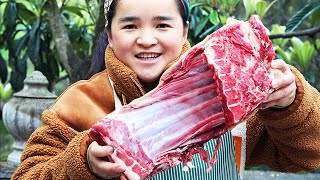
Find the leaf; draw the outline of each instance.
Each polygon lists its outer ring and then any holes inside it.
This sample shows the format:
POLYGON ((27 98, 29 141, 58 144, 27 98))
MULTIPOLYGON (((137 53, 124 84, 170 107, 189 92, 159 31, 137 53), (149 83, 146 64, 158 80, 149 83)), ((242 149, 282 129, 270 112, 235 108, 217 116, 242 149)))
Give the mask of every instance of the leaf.
POLYGON ((307 71, 309 72, 305 72, 304 75, 307 81, 312 84, 316 84, 317 78, 317 74, 313 71, 307 71))
POLYGON ((5 14, 5 9, 7 5, 6 1, 5 3, 0 3, 0 30, 1 32, 1 27, 4 23, 5 16, 4 12, 5 14))
POLYGON ((313 13, 310 21, 311 25, 315 27, 316 26, 319 24, 320 24, 319 18, 320 16, 320 9, 319 9, 313 13))
POLYGON ((256 4, 256 11, 259 17, 262 19, 264 16, 275 2, 277 2, 277 0, 275 0, 269 4, 265 1, 260 0, 260 2, 259 0, 256 4))
POLYGON ((235 8, 238 4, 240 1, 241 0, 231 0, 231 6, 233 6, 235 8))
MULTIPOLYGON (((270 34, 280 34, 285 32, 285 28, 286 28, 285 26, 281 26, 277 24, 273 24, 275 25, 272 25, 272 30, 271 28, 270 34)), ((273 39, 272 41, 274 45, 279 45, 279 47, 282 43, 283 41, 283 38, 276 38, 278 39, 273 39)))
POLYGON ((6 63, 4 59, 0 53, 0 74, 1 82, 4 84, 6 82, 8 73, 6 63))
POLYGON ((295 37, 294 37, 290 39, 292 40, 291 41, 293 48, 293 52, 297 57, 297 62, 300 67, 304 70, 304 68, 303 63, 304 65, 302 58, 301 49, 303 45, 303 43, 299 38, 295 37))
MULTIPOLYGON (((50 47, 48 46, 50 43, 50 39, 45 39, 47 40, 41 40, 41 44, 43 47, 46 46, 43 49, 43 53, 45 54, 47 62, 45 65, 50 73, 49 73, 51 77, 52 81, 55 77, 59 77, 59 63, 55 57, 53 52, 51 50, 50 52, 50 47)), ((49 77, 48 79, 50 79, 49 77)))
POLYGON ((290 18, 286 26, 286 32, 290 32, 294 31, 303 23, 306 18, 315 12, 320 9, 320 1, 316 1, 318 2, 315 2, 308 4, 305 6, 290 18))
POLYGON ((17 15, 17 10, 16 3, 12 2, 11 2, 7 4, 6 11, 6 18, 7 16, 6 20, 5 18, 6 26, 10 27, 14 27, 15 26, 15 22, 17 15))
POLYGON ((316 48, 319 49, 320 49, 320 39, 317 39, 315 43, 316 43, 316 48))
POLYGON ((28 47, 27 51, 31 60, 35 66, 37 68, 35 69, 40 68, 41 64, 40 53, 39 55, 40 47, 40 23, 38 19, 33 25, 31 30, 30 31, 30 38, 28 42, 28 47))
POLYGON ((307 68, 310 64, 312 58, 315 52, 315 49, 313 45, 308 41, 302 42, 299 38, 293 37, 291 40, 293 47, 294 50, 298 58, 297 61, 299 65, 302 69, 303 72, 307 70, 307 68))
POLYGON ((10 81, 9 81, 11 85, 14 92, 17 92, 21 90, 22 89, 24 84, 23 83, 24 79, 26 78, 26 74, 23 74, 19 72, 13 71, 10 74, 10 81))
POLYGON ((35 9, 35 3, 30 1, 31 0, 16 0, 17 5, 18 4, 21 4, 27 8, 28 10, 33 12, 35 9))
POLYGON ((67 11, 73 13, 81 17, 81 18, 85 18, 84 17, 81 11, 85 9, 82 8, 77 6, 67 6, 62 10, 67 11))
POLYGON ((291 41, 294 47, 297 47, 297 51, 299 49, 301 49, 301 48, 303 44, 303 43, 299 38, 295 37, 294 37, 290 39, 292 40, 291 41))
POLYGON ((289 47, 289 49, 291 53, 290 54, 290 58, 293 63, 294 58, 295 60, 296 54, 293 48, 291 47, 289 47))
POLYGON ((212 11, 211 12, 209 16, 210 22, 215 25, 218 24, 219 24, 220 21, 218 16, 219 16, 218 12, 214 10, 212 11))
POLYGON ((18 59, 17 66, 17 70, 22 74, 26 74, 27 70, 27 62, 28 56, 26 53, 21 60, 21 58, 18 59))
POLYGON ((228 17, 230 17, 230 15, 228 14, 224 16, 220 16, 221 23, 225 25, 227 21, 228 17))
POLYGON ((200 22, 201 23, 197 25, 195 31, 195 36, 198 36, 200 33, 204 28, 209 20, 209 18, 205 18, 207 19, 204 19, 200 22))
POLYGON ((205 2, 198 2, 190 4, 190 11, 197 7, 203 6, 207 6, 211 7, 210 4, 209 4, 205 2))
POLYGON ((262 18, 263 18, 264 14, 265 15, 268 4, 266 1, 259 1, 258 3, 257 1, 256 7, 256 11, 259 17, 262 18))
POLYGON ((15 54, 16 52, 16 56, 19 56, 20 53, 23 48, 25 48, 25 43, 26 41, 29 37, 30 32, 27 32, 26 34, 17 41, 17 46, 15 52, 16 50, 15 54))
POLYGON ((0 84, 0 100, 3 100, 2 95, 3 97, 4 91, 4 86, 1 82, 0 84))
POLYGON ((3 92, 1 96, 2 101, 6 102, 10 97, 12 93, 12 91, 13 91, 10 83, 9 83, 5 85, 3 89, 3 92))
POLYGON ((21 19, 27 22, 29 23, 27 24, 33 24, 37 17, 37 16, 34 12, 29 10, 25 5, 24 3, 17 3, 18 15, 21 19))
POLYGON ((243 0, 243 2, 246 12, 246 18, 247 20, 250 16, 251 15, 254 13, 256 4, 256 0, 243 0))
POLYGON ((195 25, 196 25, 195 20, 196 22, 196 17, 192 15, 190 17, 190 28, 191 30, 194 29, 195 25))
POLYGON ((12 2, 8 3, 5 9, 5 15, 7 18, 6 17, 4 21, 5 31, 5 38, 10 54, 14 54, 14 49, 13 36, 15 29, 15 22, 17 14, 16 4, 12 2))
POLYGON ((221 27, 222 25, 220 22, 219 24, 212 26, 205 30, 207 31, 204 32, 200 35, 199 36, 200 39, 204 39, 204 38, 212 33, 221 27))
POLYGON ((308 41, 305 41, 303 44, 302 49, 301 47, 302 58, 304 65, 305 68, 308 67, 314 54, 315 50, 314 46, 308 41))
POLYGON ((286 63, 291 64, 292 64, 292 59, 290 58, 290 54, 286 52, 281 48, 279 46, 275 46, 275 50, 279 53, 281 57, 286 63))
POLYGON ((270 33, 273 34, 277 34, 284 33, 286 28, 285 26, 281 26, 278 24, 274 24, 273 26, 272 24, 272 29, 270 33))

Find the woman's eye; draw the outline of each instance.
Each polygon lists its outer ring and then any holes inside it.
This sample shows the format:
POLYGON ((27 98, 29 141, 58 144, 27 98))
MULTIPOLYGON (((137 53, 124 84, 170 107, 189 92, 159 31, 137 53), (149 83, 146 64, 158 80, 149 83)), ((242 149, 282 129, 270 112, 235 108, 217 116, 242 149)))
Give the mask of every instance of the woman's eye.
POLYGON ((134 25, 126 25, 126 27, 125 25, 123 29, 135 29, 137 27, 134 25))
POLYGON ((170 26, 167 24, 160 24, 156 27, 161 28, 166 28, 170 26))

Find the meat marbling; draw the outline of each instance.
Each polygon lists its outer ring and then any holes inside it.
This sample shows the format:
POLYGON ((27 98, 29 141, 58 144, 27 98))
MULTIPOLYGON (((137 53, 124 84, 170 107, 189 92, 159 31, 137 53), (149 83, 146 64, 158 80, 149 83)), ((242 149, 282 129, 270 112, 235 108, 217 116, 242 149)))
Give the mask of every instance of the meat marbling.
POLYGON ((275 56, 272 44, 268 37, 264 26, 258 16, 252 16, 248 22, 232 20, 226 25, 192 48, 176 63, 163 74, 158 85, 154 90, 109 114, 90 129, 89 133, 90 137, 101 145, 111 145, 116 149, 108 160, 125 164, 128 168, 121 179, 146 179, 160 172, 177 165, 182 161, 186 166, 191 160, 193 154, 199 153, 201 158, 209 164, 209 170, 214 161, 218 149, 218 144, 210 161, 209 156, 203 146, 209 139, 218 138, 239 123, 245 120, 257 111, 262 101, 272 92, 271 83, 273 76, 270 70, 270 63, 275 56))

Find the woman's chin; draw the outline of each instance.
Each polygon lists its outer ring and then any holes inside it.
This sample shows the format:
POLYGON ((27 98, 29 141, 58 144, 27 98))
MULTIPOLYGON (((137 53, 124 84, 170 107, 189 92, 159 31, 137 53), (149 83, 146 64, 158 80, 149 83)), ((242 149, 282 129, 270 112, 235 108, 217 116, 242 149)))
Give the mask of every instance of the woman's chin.
POLYGON ((139 74, 137 74, 139 78, 139 80, 146 83, 150 83, 155 81, 159 82, 158 81, 160 77, 163 72, 163 71, 160 72, 159 70, 159 73, 154 72, 156 71, 152 71, 150 72, 146 72, 139 74))

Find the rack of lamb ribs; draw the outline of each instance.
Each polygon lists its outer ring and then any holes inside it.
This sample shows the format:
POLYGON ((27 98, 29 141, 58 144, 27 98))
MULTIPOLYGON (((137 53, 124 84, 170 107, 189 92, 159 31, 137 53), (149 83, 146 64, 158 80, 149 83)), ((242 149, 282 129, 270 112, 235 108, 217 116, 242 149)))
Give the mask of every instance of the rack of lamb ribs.
POLYGON ((108 158, 112 162, 124 163, 128 167, 121 179, 147 179, 160 172, 175 166, 182 162, 186 165, 192 158, 192 154, 199 153, 201 158, 209 164, 209 170, 215 159, 215 155, 218 150, 217 146, 210 160, 208 154, 204 148, 204 144, 211 139, 218 138, 223 134, 256 113, 263 101, 273 90, 271 86, 273 75, 270 69, 270 64, 275 55, 274 49, 264 26, 258 16, 252 16, 248 22, 229 20, 227 24, 209 36, 204 40, 192 48, 161 76, 159 85, 153 90, 141 97, 107 115, 90 129, 89 136, 101 145, 112 145, 116 151, 108 158))

